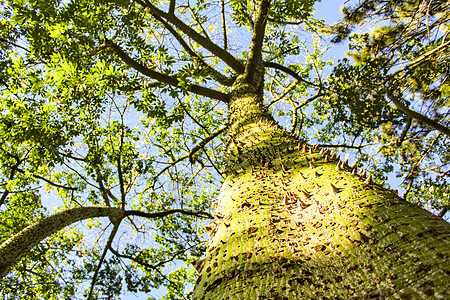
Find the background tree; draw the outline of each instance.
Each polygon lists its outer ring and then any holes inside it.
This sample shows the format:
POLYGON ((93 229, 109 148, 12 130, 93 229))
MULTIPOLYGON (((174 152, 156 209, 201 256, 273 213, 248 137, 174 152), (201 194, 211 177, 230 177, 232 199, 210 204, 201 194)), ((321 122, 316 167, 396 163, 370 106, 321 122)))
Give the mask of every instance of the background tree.
MULTIPOLYGON (((199 261, 208 246, 204 240, 205 229, 212 235, 217 228, 205 225, 204 218, 212 218, 210 207, 223 180, 242 173, 249 161, 240 151, 243 137, 226 126, 232 123, 227 117, 241 124, 245 118, 233 118, 243 108, 237 104, 229 111, 230 102, 235 103, 242 82, 258 89, 251 92, 262 97, 257 104, 250 102, 248 107, 272 125, 264 128, 281 138, 279 148, 274 147, 279 137, 272 138, 267 153, 257 160, 266 169, 287 172, 288 164, 279 156, 289 150, 303 159, 316 160, 311 178, 322 175, 322 166, 336 166, 336 156, 305 145, 300 140, 323 143, 344 149, 357 146, 336 139, 346 139, 350 134, 364 141, 373 140, 373 133, 402 122, 402 115, 383 100, 350 94, 339 78, 358 72, 376 77, 369 63, 361 69, 340 66, 327 82, 322 75, 325 62, 321 61, 318 32, 325 30, 323 23, 311 17, 314 1, 299 1, 291 5, 279 1, 269 2, 233 1, 205 2, 173 1, 161 3, 145 1, 54 1, 11 1, 2 5, 1 41, 2 69, 1 159, 2 173, 2 253, 12 261, 26 254, 11 270, 2 264, 2 273, 10 271, 1 281, 3 295, 49 298, 73 297, 110 298, 125 291, 150 293, 163 285, 167 288, 167 299, 189 298, 191 293, 184 288, 198 278, 189 263, 205 274, 209 269, 199 261), (370 111, 351 110, 349 114, 332 114, 345 118, 343 134, 338 127, 344 119, 328 120, 324 109, 347 93, 347 103, 370 111), (44 223, 48 238, 41 242, 34 228, 41 229, 44 223), (273 125, 270 115, 274 115, 290 134, 273 125), (305 33, 312 34, 314 42, 300 38, 305 33), (52 232, 73 223, 71 227, 50 236, 52 232), (262 64, 265 68, 265 83, 257 81, 262 79, 262 64), (37 242, 36 246, 27 255, 25 250, 37 242), (367 132, 367 120, 374 120, 367 132), (387 115, 376 119, 380 111, 387 115), (228 128, 229 140, 224 140, 228 128)), ((437 279, 425 279, 425 285, 434 284, 431 293, 443 294, 438 289, 446 269, 437 267, 448 259, 448 252, 442 252, 444 241, 433 237, 448 234, 448 225, 412 206, 394 221, 383 217, 377 235, 399 230, 393 237, 411 238, 397 227, 414 222, 431 228, 418 230, 419 243, 431 245, 429 251, 437 251, 432 263, 421 264, 423 273, 436 269, 437 279)), ((274 189, 278 202, 298 210, 318 208, 309 201, 312 196, 305 190, 301 199, 281 188, 277 178, 275 185, 259 181, 259 191, 274 189)), ((364 245, 371 232, 364 220, 354 217, 355 224, 343 233, 355 232, 343 238, 350 245, 364 245)), ((383 295, 384 290, 365 291, 350 284, 344 288, 339 283, 335 293, 383 295)), ((406 249, 389 246, 389 260, 406 251, 412 259, 422 262, 419 250, 406 249)), ((197 291, 221 289, 225 281, 209 281, 202 275, 197 291)), ((324 292, 328 278, 315 278, 306 272, 301 279, 324 292)), ((385 198, 374 197, 378 203, 401 203, 388 191, 378 187, 385 198)), ((300 263, 279 255, 281 260, 272 264, 275 269, 300 263)), ((326 185, 325 195, 341 195, 342 189, 319 181, 315 184, 326 185)), ((298 250, 301 245, 283 245, 279 250, 273 240, 269 246, 281 251, 298 250)), ((319 253, 329 251, 317 238, 311 245, 319 253)), ((243 213, 256 204, 238 198, 243 213)), ((335 198, 326 216, 342 210, 335 198)), ((355 275, 362 270, 359 265, 342 271, 355 275)), ((243 253, 230 258, 239 262, 249 259, 243 253)), ((360 174, 369 186, 373 178, 360 174)), ((267 289, 274 298, 281 291, 267 289)), ((326 201, 315 190, 314 199, 326 201)), ((348 167, 343 164, 337 173, 341 174, 348 167)), ((310 217, 317 222, 318 209, 310 217)), ((324 226, 327 239, 331 230, 324 226)), ((359 182, 351 186, 366 188, 359 182)), ((275 224, 281 219, 269 217, 275 224)), ((223 232, 214 239, 219 243, 223 232)))
MULTIPOLYGON (((377 145, 370 150, 360 150, 360 163, 368 164, 371 171, 381 176, 395 170, 402 180, 401 187, 405 190, 403 197, 414 203, 420 203, 444 216, 448 209, 449 187, 448 132, 449 116, 449 38, 449 4, 445 1, 369 1, 355 1, 352 6, 343 9, 344 17, 343 21, 331 27, 335 33, 333 42, 340 42, 349 37, 350 43, 350 54, 355 63, 347 59, 342 60, 334 70, 330 78, 331 93, 327 101, 320 103, 327 113, 330 107, 334 113, 323 116, 334 120, 330 124, 341 123, 346 129, 347 140, 359 146, 376 141, 377 145), (358 119, 356 127, 345 118, 348 112, 358 119), (369 135, 360 133, 377 128, 369 135)), ((324 135, 324 139, 330 140, 329 136, 324 135)))

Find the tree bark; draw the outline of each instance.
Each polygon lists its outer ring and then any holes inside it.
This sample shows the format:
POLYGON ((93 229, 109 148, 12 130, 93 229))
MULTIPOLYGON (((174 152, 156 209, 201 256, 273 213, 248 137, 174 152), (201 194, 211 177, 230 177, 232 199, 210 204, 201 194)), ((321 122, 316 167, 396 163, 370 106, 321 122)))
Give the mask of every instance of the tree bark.
POLYGON ((35 223, 27 227, 20 232, 4 242, 0 247, 0 278, 4 277, 17 262, 36 245, 41 241, 62 229, 78 221, 96 217, 108 217, 113 220, 121 219, 124 215, 124 211, 118 208, 104 207, 79 207, 60 212, 46 218, 42 219, 35 223))
POLYGON ((265 110, 256 87, 235 86, 229 109, 229 143, 227 149, 227 176, 216 204, 217 217, 210 227, 210 241, 205 260, 195 264, 200 273, 194 291, 194 299, 357 299, 361 298, 394 299, 450 299, 450 244, 449 240, 450 224, 401 198, 394 192, 374 183, 372 177, 356 171, 327 150, 301 143, 279 126, 265 110))

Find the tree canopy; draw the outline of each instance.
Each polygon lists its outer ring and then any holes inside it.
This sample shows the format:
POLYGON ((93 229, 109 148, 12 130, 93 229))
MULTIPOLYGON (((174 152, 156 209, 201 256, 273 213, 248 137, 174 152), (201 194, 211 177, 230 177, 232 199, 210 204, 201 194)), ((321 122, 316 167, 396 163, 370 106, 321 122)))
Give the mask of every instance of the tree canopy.
POLYGON ((403 180, 400 184, 406 198, 444 216, 449 206, 449 122, 449 3, 445 1, 398 1, 360 0, 343 10, 343 21, 333 25, 314 18, 314 0, 288 1, 232 1, 69 0, 12 0, 1 3, 0 40, 0 173, 0 240, 1 244, 28 226, 56 213, 91 207, 119 208, 125 211, 120 222, 109 214, 93 213, 92 217, 69 226, 37 244, 1 281, 0 292, 8 297, 17 297, 54 299, 86 296, 99 299, 117 297, 126 292, 150 293, 162 287, 168 292, 163 299, 188 299, 197 274, 192 266, 206 250, 205 223, 215 215, 211 208, 223 178, 229 92, 239 73, 252 76, 258 69, 253 62, 262 59, 265 69, 264 102, 278 122, 299 139, 336 149, 356 160, 381 180, 387 180, 394 173, 403 180), (324 59, 325 49, 349 39, 349 57, 336 62, 324 59))

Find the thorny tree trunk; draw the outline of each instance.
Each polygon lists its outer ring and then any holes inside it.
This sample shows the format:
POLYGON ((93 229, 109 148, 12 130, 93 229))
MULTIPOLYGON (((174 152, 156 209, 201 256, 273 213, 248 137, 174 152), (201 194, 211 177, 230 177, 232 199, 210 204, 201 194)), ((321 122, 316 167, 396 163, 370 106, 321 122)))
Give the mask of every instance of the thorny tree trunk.
POLYGON ((262 104, 260 93, 236 89, 229 110, 228 176, 222 187, 216 208, 217 218, 210 226, 210 243, 205 260, 195 264, 200 273, 194 292, 194 299, 349 299, 353 298, 422 299, 450 299, 450 244, 449 240, 450 224, 422 209, 401 199, 394 192, 374 183, 372 177, 357 172, 329 151, 301 143, 280 128, 266 112, 262 104))

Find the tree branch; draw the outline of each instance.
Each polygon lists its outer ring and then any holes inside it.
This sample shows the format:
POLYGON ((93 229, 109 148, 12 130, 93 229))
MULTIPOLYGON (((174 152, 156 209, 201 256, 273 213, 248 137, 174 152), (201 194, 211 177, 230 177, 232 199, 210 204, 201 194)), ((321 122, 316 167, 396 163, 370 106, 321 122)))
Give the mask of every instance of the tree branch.
MULTIPOLYGON (((44 181, 50 185, 55 187, 69 190, 73 191, 77 191, 78 190, 77 188, 65 186, 51 181, 42 176, 34 174, 32 174, 30 175, 36 178, 44 181)), ((21 173, 23 174, 27 173, 25 171, 19 168, 16 169, 16 170, 21 173)))
POLYGON ((178 102, 182 108, 185 113, 189 116, 191 120, 204 130, 208 135, 210 134, 209 130, 204 126, 196 119, 193 117, 185 106, 183 102, 177 97, 178 102))
POLYGON ((176 2, 176 0, 170 0, 169 8, 169 12, 167 12, 171 15, 174 15, 175 6, 176 2))
POLYGON ((202 25, 202 23, 198 17, 199 16, 195 13, 190 4, 188 0, 187 7, 190 12, 193 19, 194 21, 195 19, 196 24, 203 34, 204 37, 208 39, 207 40, 211 41, 211 39, 208 34, 207 32, 202 25))
POLYGON ((225 9, 225 0, 221 0, 221 6, 222 22, 223 32, 224 46, 223 46, 225 51, 227 50, 228 46, 228 42, 226 26, 225 9))
MULTIPOLYGON (((116 44, 110 40, 106 40, 105 42, 119 57, 122 61, 131 67, 143 74, 149 77, 158 81, 172 86, 182 88, 179 86, 180 82, 176 77, 163 74, 149 69, 143 65, 139 63, 133 59, 127 54, 116 44)), ((224 93, 200 86, 196 85, 189 85, 183 89, 204 96, 222 101, 228 104, 229 100, 229 95, 224 93)))
POLYGON ((426 58, 447 47, 450 46, 450 40, 433 49, 423 54, 410 63, 391 74, 386 78, 385 82, 390 79, 395 77, 396 75, 401 73, 410 68, 415 67, 419 65, 424 62, 426 58))
POLYGON ((320 85, 313 83, 304 79, 296 72, 284 66, 277 63, 271 62, 264 62, 264 65, 267 67, 276 69, 286 73, 290 75, 296 79, 297 80, 312 86, 320 87, 320 85))
POLYGON ((128 210, 124 212, 125 216, 138 216, 148 218, 159 218, 167 216, 172 214, 179 213, 186 215, 201 217, 211 219, 215 218, 210 213, 203 211, 191 211, 180 209, 169 209, 171 210, 160 211, 162 212, 149 213, 133 210, 128 210))
POLYGON ((163 18, 172 24, 178 29, 191 38, 196 42, 216 56, 226 63, 230 67, 234 70, 239 74, 242 74, 245 70, 243 65, 238 60, 225 50, 220 47, 198 33, 175 16, 175 15, 167 13, 159 9, 155 6, 148 0, 138 0, 136 1, 149 10, 152 15, 156 15, 163 18))
POLYGON ((447 212, 449 207, 447 206, 446 206, 439 212, 438 216, 442 218, 444 217, 447 212))
POLYGON ((205 154, 208 160, 211 164, 212 166, 216 171, 223 179, 225 178, 223 174, 212 160, 206 151, 205 150, 205 154))
POLYGON ((111 252, 117 256, 123 258, 129 259, 138 263, 150 269, 154 270, 161 266, 162 266, 167 263, 174 260, 177 256, 196 246, 197 245, 193 245, 189 247, 178 251, 174 253, 171 254, 173 255, 169 258, 152 265, 144 262, 137 258, 139 256, 139 252, 136 257, 129 255, 119 253, 119 252, 111 247, 110 248, 111 252))
MULTIPOLYGON (((170 284, 175 286, 174 282, 172 281, 165 275, 156 267, 145 262, 136 257, 130 256, 132 255, 127 255, 119 253, 119 252, 111 247, 110 250, 112 253, 121 258, 129 259, 145 267, 146 268, 153 270, 159 273, 161 277, 168 281, 170 284)), ((181 296, 185 299, 187 298, 183 295, 181 296)))
POLYGON ((166 171, 171 167, 177 163, 187 158, 191 159, 193 155, 206 145, 209 142, 227 129, 227 127, 225 126, 220 127, 220 128, 204 139, 186 154, 180 157, 174 161, 172 162, 157 174, 154 178, 156 180, 157 176, 158 177, 166 171))
POLYGON ((431 150, 435 149, 435 146, 438 142, 442 135, 442 133, 438 133, 437 135, 432 142, 427 148, 419 160, 412 165, 408 173, 405 177, 405 180, 409 178, 410 180, 409 184, 405 192, 402 196, 405 200, 409 192, 412 187, 412 184, 415 178, 414 174, 419 167, 422 162, 425 158, 429 154, 431 150))
POLYGON ((0 257, 2 258, 0 261, 0 278, 4 277, 17 262, 30 250, 41 241, 62 229, 78 221, 96 217, 110 217, 110 219, 122 219, 125 215, 123 210, 118 208, 102 207, 81 207, 71 209, 46 217, 27 227, 0 245, 0 257))
POLYGON ((262 60, 262 50, 264 39, 269 7, 270 5, 270 0, 262 0, 259 9, 254 28, 252 38, 252 40, 249 52, 249 57, 245 69, 244 81, 250 84, 254 84, 254 77, 256 70, 258 66, 262 60))
POLYGON ((437 130, 450 137, 450 128, 447 127, 417 112, 410 109, 401 103, 401 101, 387 88, 386 87, 385 91, 388 97, 396 106, 396 107, 402 111, 408 116, 428 125, 436 130, 437 130))
MULTIPOLYGON (((138 216, 148 218, 161 218, 172 214, 179 213, 186 215, 212 219, 213 217, 210 213, 203 211, 191 211, 180 209, 174 209, 153 213, 149 213, 133 210, 125 211, 119 208, 107 207, 80 207, 71 209, 46 217, 27 227, 0 245, 0 256, 3 260, 0 260, 0 278, 4 277, 17 262, 36 245, 44 239, 64 228, 76 222, 90 218, 103 217, 108 217, 115 226, 119 224, 122 219, 127 216, 138 216)), ((109 240, 110 240, 115 236, 111 235, 109 240)))
POLYGON ((99 52, 107 48, 107 47, 106 43, 102 43, 102 44, 95 48, 90 52, 89 53, 85 52, 82 52, 82 55, 87 56, 93 56, 97 54, 99 52))
POLYGON ((402 132, 398 140, 396 141, 397 147, 400 147, 402 144, 412 124, 412 118, 408 116, 407 121, 407 123, 402 132))
POLYGON ((194 51, 191 48, 177 31, 169 24, 162 18, 156 15, 155 14, 155 19, 162 23, 165 27, 175 38, 190 56, 198 63, 207 70, 210 75, 219 83, 227 86, 231 86, 234 82, 234 78, 230 78, 222 74, 211 66, 209 65, 194 51))
POLYGON ((118 199, 113 195, 112 194, 109 189, 105 188, 104 184, 103 183, 103 178, 98 168, 95 168, 96 175, 97 179, 97 184, 98 182, 100 192, 104 200, 107 207, 111 207, 111 205, 108 196, 113 196, 112 199, 116 200, 118 203, 118 199))
POLYGON ((125 210, 126 195, 122 170, 121 162, 122 154, 122 150, 125 132, 123 128, 121 130, 120 142, 118 154, 117 159, 117 166, 119 181, 121 197, 121 208, 125 210))
POLYGON ((23 50, 26 52, 29 52, 29 49, 22 46, 16 43, 9 41, 8 40, 4 38, 0 38, 0 42, 8 44, 14 46, 23 50))
POLYGON ((268 20, 270 22, 278 24, 287 25, 300 25, 304 23, 303 19, 302 21, 284 21, 276 20, 272 18, 269 17, 268 20))
POLYGON ((98 274, 101 268, 101 266, 105 258, 108 251, 111 247, 112 243, 120 225, 120 221, 119 221, 115 223, 111 233, 109 236, 107 243, 104 249, 101 257, 94 274, 92 278, 90 289, 87 299, 89 300, 93 299, 92 296, 93 296, 94 288, 98 274))
POLYGON ((298 80, 293 81, 288 87, 284 88, 284 86, 282 86, 284 89, 281 95, 280 95, 275 98, 276 95, 272 95, 272 96, 274 99, 266 106, 269 107, 276 103, 285 97, 288 93, 294 89, 298 82, 298 80))
MULTIPOLYGON (((16 160, 16 162, 11 168, 10 177, 9 175, 9 180, 13 180, 16 172, 18 170, 18 166, 24 161, 18 159, 20 158, 13 156, 16 160)), ((3 205, 6 199, 10 192, 5 186, 5 189, 0 199, 0 206, 3 205)))
POLYGON ((338 145, 330 144, 319 144, 317 145, 321 148, 340 148, 357 149, 361 149, 367 146, 373 145, 371 144, 362 145, 358 146, 342 144, 338 145))

